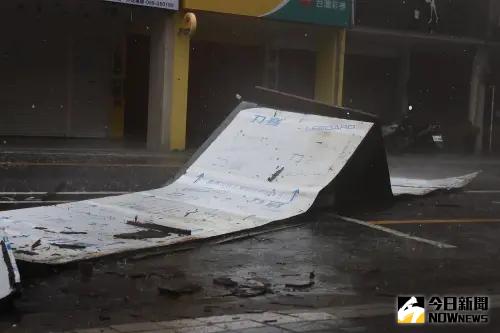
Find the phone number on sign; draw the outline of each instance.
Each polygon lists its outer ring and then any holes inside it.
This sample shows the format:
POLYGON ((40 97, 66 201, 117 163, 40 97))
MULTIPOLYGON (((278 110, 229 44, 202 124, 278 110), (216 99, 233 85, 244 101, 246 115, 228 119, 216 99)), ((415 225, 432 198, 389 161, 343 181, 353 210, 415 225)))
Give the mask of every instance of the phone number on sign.
POLYGON ((162 8, 169 9, 178 9, 178 0, 172 0, 168 1, 162 0, 107 0, 107 1, 136 5, 162 8))

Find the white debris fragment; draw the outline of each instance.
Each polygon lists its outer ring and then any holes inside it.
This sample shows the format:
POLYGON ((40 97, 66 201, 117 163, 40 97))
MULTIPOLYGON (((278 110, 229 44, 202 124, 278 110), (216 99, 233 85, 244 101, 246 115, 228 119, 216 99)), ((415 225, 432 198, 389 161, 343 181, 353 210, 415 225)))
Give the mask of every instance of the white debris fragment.
POLYGON ((391 177, 391 184, 393 193, 395 196, 404 195, 425 195, 437 190, 449 190, 463 188, 476 178, 480 171, 464 175, 455 177, 436 179, 420 179, 400 177, 391 177))

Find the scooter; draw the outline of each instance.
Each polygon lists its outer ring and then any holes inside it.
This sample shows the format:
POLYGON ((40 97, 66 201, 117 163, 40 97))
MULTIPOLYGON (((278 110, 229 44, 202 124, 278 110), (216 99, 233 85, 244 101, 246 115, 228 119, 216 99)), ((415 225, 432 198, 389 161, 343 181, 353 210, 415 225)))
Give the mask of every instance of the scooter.
POLYGON ((439 150, 443 150, 445 147, 444 137, 442 133, 440 124, 436 123, 432 123, 428 125, 429 126, 417 134, 416 139, 417 148, 436 148, 439 150))

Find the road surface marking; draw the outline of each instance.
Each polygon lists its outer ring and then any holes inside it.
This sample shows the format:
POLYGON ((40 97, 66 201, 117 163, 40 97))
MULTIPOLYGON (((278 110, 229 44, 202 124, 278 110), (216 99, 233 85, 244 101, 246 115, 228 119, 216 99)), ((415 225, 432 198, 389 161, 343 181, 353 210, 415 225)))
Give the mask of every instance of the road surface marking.
POLYGON ((0 166, 14 167, 37 166, 53 166, 51 167, 60 166, 65 166, 88 167, 118 167, 122 168, 131 167, 159 168, 169 168, 167 167, 176 168, 180 167, 184 164, 180 162, 176 163, 162 164, 127 164, 115 163, 111 164, 101 163, 61 162, 51 163, 53 162, 0 162, 0 166))
POLYGON ((73 202, 71 201, 66 201, 56 200, 51 201, 33 200, 27 200, 23 201, 0 201, 0 204, 38 204, 53 203, 55 204, 73 202))
POLYGON ((500 219, 495 219, 437 219, 415 220, 388 220, 370 221, 366 222, 373 225, 392 225, 413 224, 428 224, 451 223, 457 223, 455 224, 464 223, 500 223, 500 219))
POLYGON ((444 243, 423 238, 415 236, 410 235, 399 231, 384 227, 374 224, 360 220, 348 217, 341 216, 334 214, 333 215, 345 221, 361 225, 384 232, 400 237, 424 243, 435 246, 439 248, 445 248, 449 249, 452 248, 456 248, 456 246, 444 243))
POLYGON ((127 194, 131 192, 117 191, 97 191, 93 192, 81 191, 80 192, 76 191, 77 192, 0 192, 0 195, 4 196, 8 196, 10 195, 14 196, 21 195, 108 195, 127 194))

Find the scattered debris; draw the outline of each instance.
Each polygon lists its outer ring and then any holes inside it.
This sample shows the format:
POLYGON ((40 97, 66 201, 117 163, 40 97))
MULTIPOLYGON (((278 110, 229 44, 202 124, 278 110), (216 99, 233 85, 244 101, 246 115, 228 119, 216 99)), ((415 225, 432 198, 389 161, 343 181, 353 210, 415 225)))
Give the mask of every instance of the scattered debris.
POLYGON ((41 239, 38 239, 37 241, 32 244, 31 249, 33 250, 37 248, 37 247, 41 245, 41 239))
POLYGON ((287 288, 296 289, 304 289, 312 287, 315 283, 314 281, 310 280, 308 281, 303 281, 289 282, 285 284, 286 289, 287 288))
POLYGON ((311 287, 316 283, 314 282, 315 276, 315 272, 313 271, 309 273, 309 279, 308 281, 304 280, 294 281, 285 283, 285 288, 296 289, 294 290, 301 289, 306 289, 311 287))
POLYGON ((235 288, 232 291, 231 295, 239 297, 247 298, 259 296, 263 295, 271 291, 270 284, 264 281, 255 278, 253 279, 249 279, 244 283, 240 284, 235 288))
POLYGON ((173 282, 168 284, 163 284, 162 286, 158 286, 158 290, 160 295, 162 295, 176 298, 184 295, 193 294, 198 292, 202 289, 201 286, 193 283, 175 283, 173 282))
POLYGON ((47 229, 49 228, 41 227, 34 227, 34 229, 39 230, 41 230, 48 233, 56 233, 56 232, 49 230, 47 229))
POLYGON ((269 183, 273 181, 283 172, 284 168, 285 167, 282 167, 280 168, 267 179, 269 183))
POLYGON ((87 246, 80 244, 69 244, 55 243, 51 243, 49 244, 63 249, 69 249, 76 250, 85 249, 87 246))
POLYGON ((69 231, 61 231, 60 234, 71 235, 84 235, 88 234, 87 232, 83 232, 69 231))
POLYGON ((233 289, 232 295, 237 297, 248 298, 259 296, 263 295, 267 293, 267 289, 263 288, 254 288, 239 286, 239 287, 234 290, 233 289))
POLYGON ((178 228, 170 227, 152 223, 144 223, 140 222, 136 221, 127 221, 127 224, 141 228, 153 230, 160 231, 166 234, 175 233, 173 234, 184 235, 191 235, 191 230, 182 229, 178 228))
POLYGON ((114 235, 114 238, 119 239, 125 239, 140 240, 145 239, 162 238, 170 236, 170 233, 166 233, 162 231, 154 230, 144 230, 132 233, 128 233, 118 234, 114 235))
POLYGON ((233 288, 239 285, 238 284, 238 283, 230 278, 228 277, 219 277, 213 279, 213 283, 217 285, 223 286, 229 288, 233 288))
POLYGON ((191 214, 197 213, 198 211, 198 209, 196 209, 192 211, 187 211, 184 216, 185 217, 187 217, 191 214))

